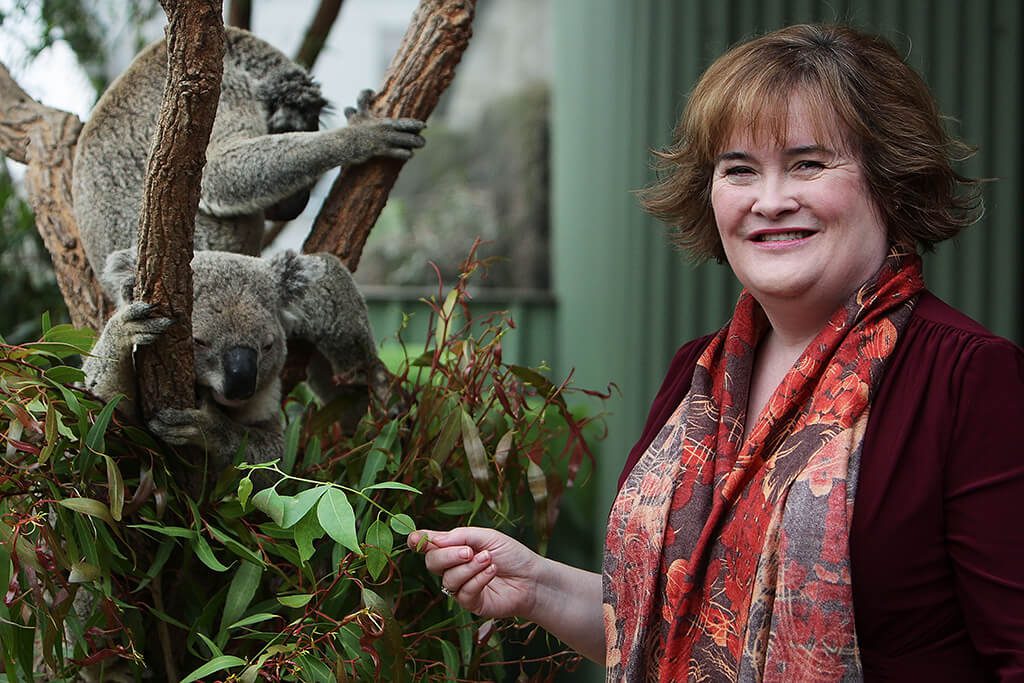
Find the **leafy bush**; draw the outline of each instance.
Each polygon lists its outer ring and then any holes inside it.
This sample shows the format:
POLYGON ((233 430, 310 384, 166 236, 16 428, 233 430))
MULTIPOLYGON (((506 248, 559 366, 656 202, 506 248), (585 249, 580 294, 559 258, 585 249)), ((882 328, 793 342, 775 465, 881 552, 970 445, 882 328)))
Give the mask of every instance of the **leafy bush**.
POLYGON ((98 680, 137 680, 148 670, 157 680, 310 681, 418 681, 551 679, 555 671, 579 660, 555 642, 526 664, 510 653, 535 634, 535 627, 512 620, 481 620, 445 597, 419 557, 406 550, 404 537, 413 527, 444 528, 471 523, 500 527, 543 548, 557 517, 559 500, 591 455, 584 437, 599 431, 599 422, 569 408, 568 395, 597 394, 550 382, 539 370, 503 363, 500 344, 513 323, 500 314, 472 322, 465 305, 467 276, 480 264, 471 260, 457 286, 429 301, 432 336, 425 354, 406 359, 394 379, 389 405, 370 404, 352 434, 342 434, 336 418, 346 399, 319 406, 300 384, 284 404, 286 447, 282 461, 259 467, 242 464, 208 481, 204 494, 191 495, 179 485, 182 460, 117 413, 74 386, 82 376, 67 360, 90 346, 91 333, 49 323, 41 340, 20 346, 0 345, 0 420, 5 450, 0 480, 0 585, 8 587, 0 608, 0 668, 9 680, 31 680, 45 669, 47 680, 72 680, 84 670, 98 680))

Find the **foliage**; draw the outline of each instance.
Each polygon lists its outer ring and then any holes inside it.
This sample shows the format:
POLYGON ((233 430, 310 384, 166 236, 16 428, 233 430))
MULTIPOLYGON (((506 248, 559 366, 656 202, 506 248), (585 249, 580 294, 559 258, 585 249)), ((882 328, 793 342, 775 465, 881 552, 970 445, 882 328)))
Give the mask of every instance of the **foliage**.
POLYGON ((3 274, 3 285, 0 289, 0 332, 10 340, 18 342, 35 338, 40 332, 38 321, 40 310, 48 310, 55 319, 67 320, 67 311, 55 279, 50 261, 34 224, 34 217, 28 204, 18 196, 6 165, 0 157, 0 270, 3 274))
POLYGON ((512 620, 480 620, 445 597, 419 557, 405 549, 404 536, 414 527, 445 528, 468 523, 498 526, 543 548, 557 516, 560 497, 590 455, 583 433, 597 430, 595 419, 576 415, 566 400, 573 392, 596 395, 549 381, 539 370, 503 363, 500 345, 513 324, 501 314, 470 321, 466 300, 467 276, 482 264, 470 259, 463 277, 448 293, 429 300, 432 336, 425 353, 408 359, 394 379, 389 404, 371 403, 351 435, 342 434, 336 418, 350 408, 344 397, 321 407, 300 384, 284 403, 286 448, 281 461, 260 466, 241 464, 207 484, 208 492, 192 495, 174 481, 184 465, 120 415, 73 386, 82 374, 65 362, 70 354, 88 347, 88 334, 66 326, 49 326, 38 343, 0 347, 0 417, 6 449, 0 479, 0 582, 8 588, 0 609, 0 662, 9 680, 28 680, 44 661, 52 680, 70 680, 83 665, 104 681, 119 667, 137 680, 145 668, 159 680, 308 681, 406 681, 505 680, 520 668, 535 680, 552 680, 553 672, 578 660, 556 644, 528 665, 507 654, 534 635, 535 627, 512 620))

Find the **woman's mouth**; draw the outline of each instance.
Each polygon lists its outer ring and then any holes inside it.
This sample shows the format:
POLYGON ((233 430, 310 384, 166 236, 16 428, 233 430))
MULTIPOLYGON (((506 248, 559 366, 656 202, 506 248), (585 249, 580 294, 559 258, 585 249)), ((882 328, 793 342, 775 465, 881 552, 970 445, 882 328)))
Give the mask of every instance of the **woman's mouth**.
POLYGON ((806 230, 793 230, 795 231, 772 232, 764 232, 753 235, 753 241, 762 243, 767 242, 783 242, 800 240, 816 234, 812 231, 806 230))

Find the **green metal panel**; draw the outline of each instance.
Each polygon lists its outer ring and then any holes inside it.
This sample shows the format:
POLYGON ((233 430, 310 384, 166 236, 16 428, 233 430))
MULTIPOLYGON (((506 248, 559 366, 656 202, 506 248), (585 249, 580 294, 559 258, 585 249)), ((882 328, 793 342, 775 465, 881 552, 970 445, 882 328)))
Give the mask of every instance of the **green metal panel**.
MULTIPOLYGON (((650 181, 648 149, 666 144, 690 88, 702 70, 730 44, 757 33, 799 21, 846 21, 880 33, 894 41, 931 83, 942 110, 960 120, 953 130, 981 149, 964 167, 967 173, 1000 179, 986 187, 987 212, 982 222, 926 258, 926 275, 934 292, 1003 336, 1024 341, 1024 287, 1020 237, 1022 170, 1022 8, 1016 0, 552 0, 554 44, 553 131, 553 280, 559 301, 559 372, 575 367, 579 383, 597 387, 614 380, 623 395, 610 404, 609 436, 601 448, 595 520, 604 520, 624 456, 639 433, 650 401, 674 349, 684 341, 718 328, 729 314, 739 288, 725 266, 709 265, 693 268, 667 245, 662 228, 643 214, 630 193, 650 181)), ((594 523, 596 538, 603 535, 603 524, 594 523)))

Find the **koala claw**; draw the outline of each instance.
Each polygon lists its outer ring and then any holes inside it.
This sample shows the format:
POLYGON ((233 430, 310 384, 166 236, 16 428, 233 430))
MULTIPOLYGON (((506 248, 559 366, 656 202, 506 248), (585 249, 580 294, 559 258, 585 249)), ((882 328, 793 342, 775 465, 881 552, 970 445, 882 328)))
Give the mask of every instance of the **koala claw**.
POLYGON ((346 107, 344 113, 347 121, 350 125, 366 121, 375 118, 370 111, 370 105, 375 95, 375 91, 371 89, 364 89, 358 95, 356 107, 346 107))
POLYGON ((173 445, 202 444, 203 428, 206 416, 200 409, 179 409, 167 408, 158 412, 148 423, 149 429, 166 442, 173 445))
POLYGON ((133 302, 125 307, 121 316, 122 322, 128 330, 132 342, 137 345, 148 345, 154 343, 167 329, 174 322, 169 318, 152 316, 156 310, 156 305, 144 302, 133 302))

